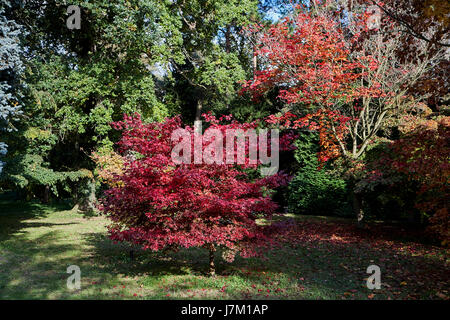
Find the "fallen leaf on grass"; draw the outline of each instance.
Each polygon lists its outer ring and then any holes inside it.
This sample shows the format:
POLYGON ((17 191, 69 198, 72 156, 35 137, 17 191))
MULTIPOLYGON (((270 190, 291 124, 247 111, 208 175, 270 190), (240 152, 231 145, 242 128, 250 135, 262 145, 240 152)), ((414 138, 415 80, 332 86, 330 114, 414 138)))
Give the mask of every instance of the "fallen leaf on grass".
POLYGON ((435 294, 437 295, 436 296, 442 299, 447 300, 450 298, 444 294, 440 292, 439 292, 435 294))

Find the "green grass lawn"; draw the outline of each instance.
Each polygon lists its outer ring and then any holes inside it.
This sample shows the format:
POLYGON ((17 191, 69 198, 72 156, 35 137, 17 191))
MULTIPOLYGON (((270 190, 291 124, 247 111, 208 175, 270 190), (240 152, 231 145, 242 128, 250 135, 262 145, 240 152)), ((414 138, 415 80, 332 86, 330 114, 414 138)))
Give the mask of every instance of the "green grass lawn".
POLYGON ((350 222, 337 219, 302 217, 296 218, 298 243, 287 241, 278 249, 272 250, 265 259, 256 258, 246 259, 238 258, 231 264, 224 262, 218 253, 216 261, 218 275, 213 278, 206 277, 207 253, 204 249, 190 249, 167 255, 138 251, 131 262, 128 245, 112 243, 107 237, 106 228, 108 221, 103 217, 90 217, 71 211, 70 207, 63 205, 55 206, 0 200, 0 299, 444 299, 448 298, 449 277, 448 250, 412 242, 403 236, 397 239, 389 236, 402 234, 390 230, 378 231, 365 231, 367 235, 358 233, 350 222), (379 265, 382 272, 382 290, 370 290, 365 287, 366 269, 371 264, 379 265), (81 290, 71 291, 65 286, 68 275, 65 271, 69 265, 78 265, 81 269, 81 290))

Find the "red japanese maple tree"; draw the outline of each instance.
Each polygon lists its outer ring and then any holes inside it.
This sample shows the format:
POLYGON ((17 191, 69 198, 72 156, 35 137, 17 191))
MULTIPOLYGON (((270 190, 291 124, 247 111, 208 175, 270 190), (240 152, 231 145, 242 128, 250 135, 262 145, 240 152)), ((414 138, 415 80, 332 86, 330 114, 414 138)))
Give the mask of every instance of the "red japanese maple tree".
POLYGON ((267 28, 257 25, 248 29, 253 33, 257 32, 261 34, 256 53, 260 62, 261 70, 255 72, 254 77, 243 85, 242 93, 249 92, 255 99, 274 87, 279 87, 279 98, 286 102, 292 109, 301 109, 302 113, 309 113, 301 122, 305 125, 307 121, 320 132, 322 148, 320 159, 324 161, 342 154, 351 158, 358 158, 367 146, 368 141, 381 126, 377 121, 370 126, 363 127, 363 117, 376 115, 376 119, 385 117, 385 112, 372 111, 364 102, 387 94, 381 90, 377 72, 379 64, 376 58, 365 49, 353 50, 359 44, 361 32, 368 29, 365 25, 366 15, 354 15, 355 30, 353 34, 345 30, 332 14, 333 12, 316 13, 300 11, 278 23, 267 28), (353 143, 349 151, 345 139, 349 134, 353 137, 353 143))
POLYGON ((310 13, 296 13, 294 18, 287 18, 266 30, 261 26, 253 26, 252 32, 263 32, 258 45, 258 49, 255 53, 263 66, 263 70, 256 71, 253 79, 244 84, 244 91, 250 91, 255 97, 276 85, 281 87, 279 96, 289 104, 300 103, 330 106, 341 100, 348 102, 370 93, 367 89, 361 86, 355 86, 355 81, 364 76, 367 68, 376 68, 376 62, 370 55, 350 56, 352 43, 358 38, 354 36, 350 40, 346 39, 343 31, 335 21, 325 16, 315 16, 310 13))
MULTIPOLYGON (((188 163, 174 164, 171 154, 176 141, 172 141, 172 133, 181 127, 191 133, 195 133, 195 128, 182 125, 180 117, 168 118, 162 123, 143 123, 139 115, 130 117, 125 115, 124 120, 113 124, 114 128, 122 131, 122 138, 118 144, 120 153, 126 157, 121 173, 114 176, 115 183, 105 193, 101 208, 113 222, 109 229, 111 238, 116 241, 127 241, 155 251, 194 247, 204 247, 210 251, 210 275, 215 273, 214 256, 217 246, 225 248, 224 258, 231 261, 237 251, 244 257, 255 255, 260 244, 266 243, 270 238, 265 228, 256 223, 257 218, 269 218, 278 206, 271 199, 268 190, 287 182, 287 177, 281 173, 251 180, 246 169, 258 167, 259 163, 252 163, 246 158, 245 164, 188 163)), ((204 115, 211 128, 223 131, 231 128, 244 130, 256 128, 257 123, 241 124, 234 120, 222 125, 229 117, 218 119, 209 115, 204 115)), ((211 142, 203 141, 202 150, 206 149, 211 142)))

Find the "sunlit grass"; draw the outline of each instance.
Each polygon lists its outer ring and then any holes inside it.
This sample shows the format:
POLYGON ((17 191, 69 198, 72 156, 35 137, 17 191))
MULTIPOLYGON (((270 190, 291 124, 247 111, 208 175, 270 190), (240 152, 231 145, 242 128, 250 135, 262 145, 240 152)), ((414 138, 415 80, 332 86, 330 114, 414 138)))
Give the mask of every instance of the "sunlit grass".
MULTIPOLYGON (((266 259, 237 257, 233 263, 225 263, 218 253, 216 260, 218 276, 211 278, 206 276, 207 264, 207 251, 195 248, 166 255, 156 253, 136 251, 134 260, 130 260, 129 245, 115 244, 107 238, 106 228, 108 221, 103 217, 86 217, 72 210, 67 205, 51 206, 2 200, 0 204, 0 299, 359 299, 438 298, 447 295, 448 280, 442 277, 448 274, 447 251, 433 247, 429 253, 405 252, 382 250, 363 243, 344 245, 327 241, 318 241, 296 245, 284 244, 281 248, 269 252, 266 259), (382 290, 374 292, 366 288, 365 283, 367 265, 377 262, 384 271, 382 290), (68 275, 65 271, 69 265, 78 265, 81 269, 81 290, 70 291, 66 285, 68 275)), ((308 221, 334 223, 344 222, 323 217, 294 217, 299 221, 308 221)))

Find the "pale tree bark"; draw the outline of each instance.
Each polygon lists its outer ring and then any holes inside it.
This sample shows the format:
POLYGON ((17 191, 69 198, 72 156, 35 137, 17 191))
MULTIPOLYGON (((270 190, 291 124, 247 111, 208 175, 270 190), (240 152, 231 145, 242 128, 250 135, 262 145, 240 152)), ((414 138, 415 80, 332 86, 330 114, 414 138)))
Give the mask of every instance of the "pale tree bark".
MULTIPOLYGON (((370 88, 376 83, 380 85, 380 91, 389 94, 379 97, 366 96, 362 100, 362 108, 357 111, 352 106, 344 112, 354 118, 348 125, 350 140, 350 149, 337 135, 334 125, 332 123, 332 129, 344 156, 354 159, 358 159, 363 156, 371 141, 383 127, 387 120, 398 117, 411 109, 412 105, 426 98, 426 95, 409 99, 405 98, 408 94, 408 89, 412 86, 427 72, 439 64, 445 57, 445 49, 428 56, 426 44, 421 43, 422 57, 409 62, 400 62, 395 54, 401 43, 400 34, 388 40, 384 40, 381 34, 377 34, 367 41, 361 53, 371 52, 380 65, 374 70, 367 68, 368 74, 360 79, 360 86, 370 88)), ((336 105, 337 110, 341 108, 336 105)))
POLYGON ((195 121, 197 121, 201 120, 202 116, 203 105, 203 101, 200 97, 197 101, 197 106, 195 110, 195 121))
POLYGON ((353 206, 353 210, 354 214, 357 219, 357 223, 358 227, 364 227, 365 222, 364 217, 365 219, 365 214, 363 208, 362 196, 358 193, 357 193, 354 188, 352 196, 353 206))
POLYGON ((201 116, 203 107, 203 101, 200 97, 199 100, 197 102, 196 111, 195 120, 197 121, 201 120, 201 116))
POLYGON ((216 270, 214 261, 216 249, 213 243, 208 245, 209 253, 209 272, 208 272, 211 277, 214 277, 216 273, 216 270))

